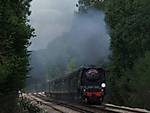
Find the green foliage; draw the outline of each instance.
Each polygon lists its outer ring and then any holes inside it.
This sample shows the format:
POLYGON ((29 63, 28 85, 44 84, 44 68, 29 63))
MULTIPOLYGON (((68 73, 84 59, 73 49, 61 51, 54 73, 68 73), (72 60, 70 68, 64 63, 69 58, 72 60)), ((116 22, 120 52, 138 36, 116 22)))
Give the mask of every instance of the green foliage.
POLYGON ((150 43, 150 32, 148 32, 148 29, 150 29, 150 12, 146 11, 150 8, 150 1, 148 0, 142 0, 144 1, 136 0, 123 0, 125 1, 119 0, 107 0, 105 3, 106 20, 109 24, 111 28, 111 33, 110 31, 111 39, 111 46, 112 52, 110 69, 113 77, 110 78, 110 85, 114 85, 112 90, 114 94, 112 94, 113 100, 115 94, 115 102, 121 104, 126 104, 128 99, 124 98, 130 95, 132 86, 129 86, 130 77, 129 76, 125 74, 128 70, 132 71, 133 65, 135 64, 136 60, 144 56, 145 52, 150 50, 150 47, 148 43, 150 43))
POLYGON ((64 67, 60 66, 62 65, 56 64, 58 65, 49 65, 48 69, 47 72, 48 70, 47 76, 48 80, 56 78, 62 76, 64 73, 64 67), (57 75, 57 76, 56 77, 56 75, 57 75))
MULTIPOLYGON (((0 0, 0 96, 1 94, 4 98, 4 95, 10 94, 17 95, 18 90, 21 90, 24 86, 26 75, 28 71, 28 64, 29 66, 28 60, 29 52, 28 54, 27 48, 30 44, 29 40, 33 35, 34 37, 33 33, 34 29, 28 24, 28 17, 30 14, 29 8, 30 6, 30 1, 32 0, 11 0, 13 1, 7 0, 0 0)), ((4 111, 0 111, 1 112, 6 112, 4 111)))
POLYGON ((129 102, 130 102, 132 106, 140 106, 144 108, 150 108, 149 97, 150 99, 150 83, 149 85, 150 81, 150 52, 146 52, 145 56, 144 57, 139 59, 134 65, 132 70, 128 73, 131 79, 129 83, 129 85, 132 89, 132 94, 130 95, 129 102))
POLYGON ((4 81, 6 78, 5 74, 6 75, 8 75, 9 71, 8 73, 6 66, 2 65, 0 65, 0 76, 1 74, 0 79, 0 83, 4 82, 4 81))
POLYGON ((80 12, 85 11, 91 8, 93 8, 100 9, 100 10, 104 8, 105 0, 79 0, 79 10, 80 12))
POLYGON ((28 21, 27 17, 30 13, 29 8, 30 5, 29 4, 31 0, 22 0, 20 1, 16 0, 12 1, 6 0, 1 0, 0 3, 1 4, 0 9, 0 43, 0 59, 0 72, 2 73, 1 80, 5 78, 6 79, 12 81, 13 81, 14 78, 14 82, 16 85, 18 90, 23 87, 19 87, 22 86, 21 84, 25 78, 26 74, 28 70, 27 68, 28 64, 28 53, 27 48, 30 44, 29 40, 33 35, 33 31, 34 31, 28 23, 28 21), (18 86, 17 86, 17 82, 19 82, 18 86))
POLYGON ((149 50, 150 48, 148 43, 150 42, 148 29, 150 28, 150 16, 149 18, 150 13, 146 11, 150 6, 148 5, 147 5, 149 1, 147 0, 143 0, 146 2, 145 3, 142 1, 132 0, 134 1, 128 0, 123 1, 119 0, 115 0, 114 2, 110 0, 108 4, 107 9, 106 11, 107 15, 106 19, 111 27, 112 31, 111 32, 111 39, 112 59, 112 63, 114 63, 116 67, 114 67, 116 71, 117 70, 116 68, 121 71, 120 74, 128 69, 132 68, 133 65, 135 60, 144 55, 145 51, 149 50))
POLYGON ((19 102, 20 107, 24 110, 28 111, 30 113, 48 113, 46 112, 41 108, 38 106, 38 104, 30 100, 26 99, 20 99, 19 102))
POLYGON ((76 61, 74 58, 71 58, 67 66, 67 71, 68 73, 73 72, 76 68, 77 70, 77 66, 76 61))
POLYGON ((47 72, 47 78, 48 80, 58 78, 67 73, 73 72, 76 68, 77 69, 76 59, 74 58, 69 58, 66 64, 60 63, 55 63, 55 65, 50 64, 52 65, 49 64, 49 66, 47 70, 48 74, 47 72))

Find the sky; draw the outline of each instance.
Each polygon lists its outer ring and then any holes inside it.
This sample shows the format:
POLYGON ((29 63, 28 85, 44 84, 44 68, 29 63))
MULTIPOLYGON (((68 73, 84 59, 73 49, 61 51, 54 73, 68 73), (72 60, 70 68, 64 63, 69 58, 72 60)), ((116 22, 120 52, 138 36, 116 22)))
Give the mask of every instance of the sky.
POLYGON ((60 36, 65 32, 69 31, 70 27, 71 27, 74 16, 74 12, 77 11, 77 8, 75 7, 78 0, 33 0, 31 4, 31 9, 30 9, 32 12, 30 17, 29 17, 31 25, 35 28, 36 37, 31 39, 32 43, 32 45, 28 48, 31 50, 37 50, 46 48, 48 43, 54 39, 60 36))

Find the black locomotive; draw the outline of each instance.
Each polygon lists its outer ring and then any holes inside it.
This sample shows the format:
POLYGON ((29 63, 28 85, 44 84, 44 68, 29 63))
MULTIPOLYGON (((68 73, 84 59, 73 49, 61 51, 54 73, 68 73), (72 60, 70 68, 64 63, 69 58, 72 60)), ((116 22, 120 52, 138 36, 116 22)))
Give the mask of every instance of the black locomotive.
POLYGON ((72 100, 79 101, 79 100, 85 103, 102 103, 104 98, 106 85, 105 76, 105 70, 102 68, 97 67, 93 66, 89 66, 87 67, 83 67, 67 75, 57 79, 50 81, 49 82, 49 90, 48 95, 52 98, 64 100, 69 100, 74 101, 72 100))

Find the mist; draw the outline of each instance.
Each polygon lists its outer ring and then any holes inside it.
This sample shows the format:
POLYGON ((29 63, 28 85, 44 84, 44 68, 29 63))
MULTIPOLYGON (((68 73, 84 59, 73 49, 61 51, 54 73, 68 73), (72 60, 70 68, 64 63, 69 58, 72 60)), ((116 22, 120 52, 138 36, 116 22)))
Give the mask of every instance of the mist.
MULTIPOLYGON (((65 4, 61 6, 59 0, 56 0, 56 2, 52 1, 56 4, 51 6, 48 1, 45 7, 47 12, 46 13, 44 9, 44 13, 39 11, 39 15, 46 15, 36 18, 36 16, 32 16, 31 21, 35 27, 36 32, 37 34, 37 38, 32 40, 33 44, 30 48, 32 50, 31 59, 30 63, 32 68, 30 74, 32 77, 27 84, 31 84, 32 89, 44 89, 46 86, 46 81, 62 76, 68 71, 68 64, 73 63, 77 69, 82 65, 97 65, 102 66, 108 63, 108 57, 110 53, 109 47, 110 45, 110 38, 108 34, 107 25, 105 22, 105 16, 104 12, 94 9, 90 9, 85 12, 79 13, 75 11, 75 1, 70 2, 72 6, 65 7, 65 5, 70 5, 70 4, 65 4), (48 14, 51 13, 47 10, 55 8, 56 13, 64 12, 62 16, 55 14, 48 14)), ((67 3, 71 0, 64 0, 65 3, 67 3)))
POLYGON ((105 16, 106 15, 102 12, 92 9, 84 13, 78 14, 74 14, 74 18, 72 22, 72 25, 69 31, 68 32, 64 32, 61 36, 53 40, 53 41, 48 44, 46 51, 47 51, 45 56, 49 56, 47 60, 54 59, 51 61, 55 61, 52 63, 61 59, 64 60, 69 60, 69 58, 75 58, 77 63, 81 65, 88 64, 102 64, 102 62, 97 62, 100 61, 105 61, 108 59, 109 51, 109 36, 107 33, 107 27, 104 20, 105 16), (61 58, 59 58, 56 60, 57 57, 60 57, 61 55, 61 58))
POLYGON ((32 39, 32 45, 28 48, 31 50, 37 50, 46 48, 47 44, 54 39, 60 36, 65 32, 69 30, 74 16, 74 12, 78 9, 75 6, 78 0, 33 0, 31 4, 31 10, 32 12, 30 18, 30 22, 35 29, 35 30, 37 37, 32 39))

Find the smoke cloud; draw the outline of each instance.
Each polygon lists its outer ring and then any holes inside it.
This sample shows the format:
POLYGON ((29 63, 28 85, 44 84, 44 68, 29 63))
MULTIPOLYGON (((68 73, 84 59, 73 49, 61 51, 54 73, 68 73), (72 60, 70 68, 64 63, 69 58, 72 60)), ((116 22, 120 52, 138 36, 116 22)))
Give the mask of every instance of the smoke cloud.
POLYGON ((31 47, 28 48, 31 50, 37 50, 45 48, 47 46, 48 42, 62 35, 62 33, 68 31, 69 28, 70 30, 70 25, 71 25, 74 13, 76 11, 75 4, 76 4, 78 0, 33 0, 31 4, 31 9, 32 13, 30 17, 31 23, 35 29, 37 37, 38 38, 34 38, 30 41, 32 41, 32 43, 31 47))
POLYGON ((75 13, 75 4, 78 2, 74 0, 43 0, 41 3, 41 0, 35 0, 32 4, 32 11, 31 22, 35 28, 37 36, 37 38, 32 40, 33 44, 29 49, 33 50, 31 56, 31 60, 30 62, 32 69, 30 73, 33 79, 30 82, 32 87, 36 87, 36 89, 41 89, 45 88, 46 80, 61 76, 67 71, 67 65, 73 60, 76 66, 78 67, 85 64, 89 64, 102 65, 107 63, 110 52, 109 48, 110 42, 110 38, 107 30, 107 26, 104 20, 105 19, 105 15, 102 11, 98 11, 94 9, 87 10, 87 12, 81 13, 75 13))

